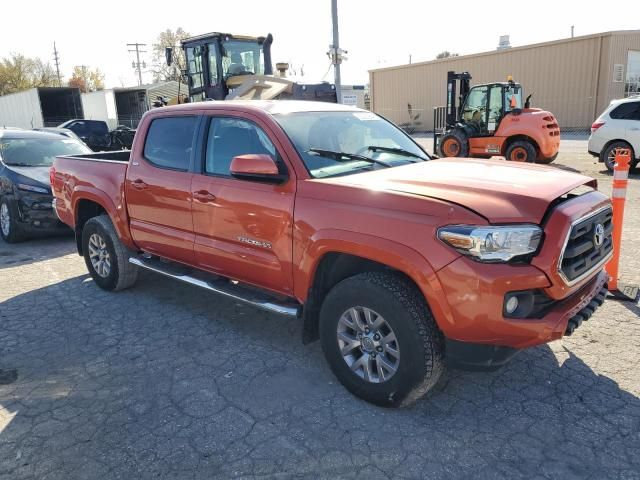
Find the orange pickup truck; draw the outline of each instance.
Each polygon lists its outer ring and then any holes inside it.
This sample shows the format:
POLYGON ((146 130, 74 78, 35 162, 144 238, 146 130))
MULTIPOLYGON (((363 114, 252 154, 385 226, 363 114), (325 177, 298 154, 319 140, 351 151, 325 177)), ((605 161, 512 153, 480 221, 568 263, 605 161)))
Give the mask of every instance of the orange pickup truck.
POLYGON ((517 351, 569 335, 604 302, 607 277, 602 267, 612 254, 610 202, 591 178, 549 167, 488 160, 431 158, 411 137, 375 113, 336 104, 288 101, 232 101, 189 104, 148 111, 139 125, 131 151, 56 158, 50 174, 58 218, 75 230, 77 246, 95 283, 107 291, 132 287, 140 269, 148 269, 274 313, 302 319, 303 342, 320 339, 327 360, 338 379, 354 394, 379 405, 399 406, 409 404, 433 387, 446 364, 473 369, 495 369, 509 360, 517 351))

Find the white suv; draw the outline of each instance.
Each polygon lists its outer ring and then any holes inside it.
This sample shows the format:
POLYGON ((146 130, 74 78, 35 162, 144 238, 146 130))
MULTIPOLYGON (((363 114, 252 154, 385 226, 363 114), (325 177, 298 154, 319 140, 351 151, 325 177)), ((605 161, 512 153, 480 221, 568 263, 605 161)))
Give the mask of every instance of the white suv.
POLYGON ((599 162, 604 162, 608 170, 613 170, 614 162, 614 149, 619 148, 631 148, 632 154, 632 168, 637 165, 640 160, 640 95, 613 101, 592 125, 588 146, 589 153, 599 158, 599 162))

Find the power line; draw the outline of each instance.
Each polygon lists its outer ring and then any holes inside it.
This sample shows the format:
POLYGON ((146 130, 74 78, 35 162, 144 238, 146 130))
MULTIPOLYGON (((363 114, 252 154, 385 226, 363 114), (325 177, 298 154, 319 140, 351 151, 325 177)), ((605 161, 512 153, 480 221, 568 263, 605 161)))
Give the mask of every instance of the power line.
POLYGON ((128 46, 135 47, 135 50, 129 50, 130 53, 136 52, 136 60, 133 64, 134 69, 136 69, 138 73, 139 85, 140 87, 142 84, 142 77, 141 72, 142 74, 141 66, 144 66, 145 69, 147 65, 143 62, 141 65, 140 58, 140 53, 146 53, 146 51, 138 49, 141 47, 145 47, 146 44, 137 43, 132 43, 126 45, 128 46))
POLYGON ((54 60, 56 68, 58 82, 58 86, 61 87, 62 86, 59 65, 59 57, 55 41, 54 44, 54 60))

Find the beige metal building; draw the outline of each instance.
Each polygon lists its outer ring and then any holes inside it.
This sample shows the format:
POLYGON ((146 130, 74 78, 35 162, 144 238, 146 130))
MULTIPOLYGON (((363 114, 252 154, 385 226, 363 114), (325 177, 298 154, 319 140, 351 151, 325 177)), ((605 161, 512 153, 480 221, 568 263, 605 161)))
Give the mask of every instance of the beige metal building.
POLYGON ((468 71, 473 76, 472 85, 505 80, 508 74, 523 85, 525 96, 533 92, 532 106, 547 109, 555 114, 562 128, 586 129, 612 100, 640 92, 640 30, 609 32, 432 61, 370 70, 371 109, 399 124, 410 123, 408 104, 412 110, 416 130, 433 130, 433 107, 445 105, 447 71, 468 71))

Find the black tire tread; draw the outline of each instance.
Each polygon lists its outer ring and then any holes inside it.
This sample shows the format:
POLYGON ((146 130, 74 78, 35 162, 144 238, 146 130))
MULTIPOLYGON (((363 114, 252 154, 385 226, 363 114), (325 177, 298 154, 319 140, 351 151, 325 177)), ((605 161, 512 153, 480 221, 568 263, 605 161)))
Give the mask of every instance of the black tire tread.
POLYGON ((440 157, 445 158, 446 154, 442 150, 442 146, 445 140, 449 137, 453 137, 458 141, 460 145, 460 149, 459 153, 456 157, 469 157, 469 152, 468 139, 465 133, 461 130, 456 128, 448 132, 442 136, 439 142, 438 147, 438 153, 440 157))
POLYGON ((2 198, 0 205, 4 203, 7 205, 9 211, 11 222, 10 228, 9 235, 5 237, 0 231, 0 235, 5 242, 10 243, 18 243, 22 241, 26 238, 20 227, 16 221, 17 211, 17 207, 14 200, 13 202, 10 198, 2 198))
POLYGON ((405 407, 413 403, 435 386, 444 370, 444 341, 443 336, 436 324, 425 300, 422 294, 412 282, 401 274, 393 272, 384 272, 377 271, 362 273, 346 279, 336 285, 332 291, 341 286, 354 283, 359 284, 361 288, 366 288, 367 284, 385 289, 392 294, 395 298, 410 315, 420 336, 424 354, 423 361, 423 378, 413 386, 403 397, 390 402, 391 406, 405 407))
POLYGON ((509 161, 511 155, 511 151, 516 148, 524 148, 527 152, 527 156, 532 159, 531 161, 527 160, 528 161, 523 163, 537 163, 537 152, 535 146, 530 142, 526 140, 518 140, 508 145, 505 154, 505 158, 509 161))
POLYGON ((128 288, 135 284, 138 274, 138 267, 130 263, 129 258, 135 254, 122 244, 112 223, 108 215, 99 215, 88 220, 84 227, 85 228, 92 223, 100 226, 106 233, 109 237, 113 245, 115 252, 118 273, 118 277, 115 285, 112 290, 117 291, 128 288))

